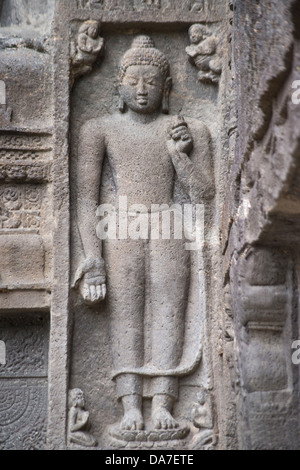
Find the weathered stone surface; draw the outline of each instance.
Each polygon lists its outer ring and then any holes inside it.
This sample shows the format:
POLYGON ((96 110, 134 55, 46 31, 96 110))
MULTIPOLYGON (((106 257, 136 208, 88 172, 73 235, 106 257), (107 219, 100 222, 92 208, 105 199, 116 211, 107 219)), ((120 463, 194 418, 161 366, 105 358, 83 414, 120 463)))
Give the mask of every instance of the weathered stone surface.
POLYGON ((294 253, 299 243, 297 232, 298 221, 297 196, 294 189, 298 177, 299 153, 299 135, 294 124, 299 117, 299 106, 294 104, 292 98, 293 90, 292 85, 298 74, 297 68, 299 64, 298 43, 299 2, 264 2, 248 3, 236 1, 234 5, 234 58, 236 85, 237 136, 235 146, 235 155, 230 172, 223 232, 226 262, 224 266, 230 277, 239 376, 237 389, 239 398, 237 411, 239 447, 251 449, 293 449, 298 447, 298 432, 296 424, 298 418, 297 395, 298 371, 291 359, 291 348, 297 329, 298 291, 297 258, 294 253))
POLYGON ((0 400, 0 414, 1 418, 0 433, 0 446, 2 450, 36 450, 45 448, 46 442, 47 408, 48 347, 49 343, 49 323, 47 315, 36 314, 14 314, 6 315, 2 313, 0 318, 1 338, 6 344, 6 363, 0 366, 0 379, 1 383, 0 400))

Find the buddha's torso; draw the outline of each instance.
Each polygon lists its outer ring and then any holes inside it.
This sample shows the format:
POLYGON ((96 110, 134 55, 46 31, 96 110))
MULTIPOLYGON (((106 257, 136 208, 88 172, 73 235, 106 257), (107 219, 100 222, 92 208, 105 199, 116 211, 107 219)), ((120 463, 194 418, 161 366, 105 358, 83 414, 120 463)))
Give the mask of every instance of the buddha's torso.
POLYGON ((129 204, 145 204, 149 209, 151 204, 168 204, 172 201, 174 181, 174 168, 167 150, 168 126, 171 119, 163 116, 150 123, 144 124, 132 121, 128 116, 124 115, 119 117, 107 119, 102 127, 105 133, 106 153, 113 175, 117 196, 127 196, 129 204))

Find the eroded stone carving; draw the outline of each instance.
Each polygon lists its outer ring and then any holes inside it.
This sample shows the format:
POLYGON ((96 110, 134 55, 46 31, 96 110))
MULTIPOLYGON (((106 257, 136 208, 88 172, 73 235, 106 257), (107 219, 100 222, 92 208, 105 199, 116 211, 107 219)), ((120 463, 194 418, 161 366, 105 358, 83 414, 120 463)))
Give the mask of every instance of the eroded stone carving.
POLYGON ((235 309, 239 308, 239 316, 237 320, 237 335, 240 342, 239 363, 241 374, 240 400, 242 435, 242 444, 244 448, 264 449, 281 448, 290 448, 292 439, 289 433, 287 417, 292 416, 292 393, 289 387, 289 383, 291 375, 291 361, 288 361, 285 349, 284 338, 290 305, 290 299, 288 286, 289 280, 288 270, 289 266, 288 258, 285 252, 271 248, 259 246, 248 249, 238 261, 239 274, 238 285, 239 296, 235 305, 235 309), (286 432, 284 436, 275 435, 277 426, 286 432))
POLYGON ((0 136, 0 182, 7 182, 22 183, 26 182, 35 183, 41 183, 51 180, 51 152, 52 148, 51 135, 33 134, 8 130, 0 136))
POLYGON ((69 391, 69 413, 68 432, 68 436, 69 442, 82 446, 87 447, 93 447, 97 445, 97 442, 89 432, 90 427, 89 416, 89 412, 85 410, 84 396, 82 390, 77 388, 69 391))
MULTIPOLYGON (((81 130, 78 157, 78 223, 86 259, 77 271, 76 281, 86 302, 97 305, 106 295, 104 264, 100 257, 103 245, 96 235, 97 218, 96 212, 99 201, 100 183, 103 159, 106 154, 112 170, 115 188, 115 197, 126 195, 129 204, 148 215, 152 205, 156 205, 159 212, 163 213, 163 204, 173 202, 175 174, 193 202, 210 200, 213 192, 210 140, 210 133, 204 124, 194 119, 162 116, 161 112, 168 113, 171 82, 168 59, 156 47, 149 36, 138 36, 121 60, 119 79, 120 113, 109 117, 88 121, 81 130)), ((111 339, 117 395, 123 406, 124 415, 119 426, 112 431, 113 436, 123 440, 157 440, 180 439, 186 436, 189 428, 181 427, 173 416, 173 405, 178 396, 178 377, 191 373, 199 363, 201 353, 186 367, 180 366, 184 344, 185 314, 189 290, 190 254, 185 248, 185 239, 164 240, 138 236, 134 239, 105 240, 103 251, 107 273, 107 293, 111 324, 111 339), (152 429, 146 429, 142 409, 145 383, 151 389, 147 396, 152 398, 152 429), (144 321, 146 297, 146 288, 151 302, 151 329, 144 334, 144 321), (145 341, 151 342, 151 357, 145 358, 145 341)), ((122 211, 116 203, 116 211, 122 218, 122 211)))
POLYGON ((216 36, 208 31, 207 27, 200 24, 193 24, 189 30, 189 36, 191 45, 186 48, 186 51, 189 57, 190 62, 198 68, 198 78, 200 82, 211 84, 218 84, 222 70, 220 58, 217 51, 218 41, 216 36))
POLYGON ((208 0, 77 0, 77 8, 84 9, 110 11, 121 10, 126 12, 135 11, 143 11, 152 10, 171 11, 173 10, 190 12, 195 13, 210 13, 216 6, 215 2, 208 0))
POLYGON ((212 429, 213 425, 212 416, 212 409, 211 398, 208 393, 203 390, 197 394, 198 403, 194 405, 192 412, 193 423, 196 428, 201 429, 201 428, 208 429, 212 429))
POLYGON ((72 66, 73 80, 92 71, 92 68, 98 56, 103 49, 104 39, 99 36, 100 32, 100 25, 98 21, 92 20, 88 20, 79 27, 78 35, 75 44, 73 42, 72 61, 72 66))
POLYGON ((0 162, 0 181, 4 181, 25 182, 37 182, 49 181, 51 173, 51 165, 43 163, 33 163, 20 164, 19 162, 15 163, 4 163, 0 162))
POLYGON ((42 203, 43 190, 34 186, 25 185, 11 186, 4 185, 0 187, 0 227, 1 231, 7 231, 13 229, 33 229, 38 232, 40 224, 40 211, 42 203))
POLYGON ((132 11, 139 8, 150 8, 152 7, 157 8, 161 8, 161 0, 139 0, 137 3, 133 0, 77 0, 77 4, 78 8, 84 8, 108 10, 121 9, 129 11, 132 10, 132 11))
POLYGON ((213 431, 213 425, 212 402, 211 397, 208 391, 202 389, 197 395, 197 403, 194 403, 191 415, 193 424, 199 431, 194 436, 191 442, 191 449, 198 449, 209 450, 215 442, 213 431))
POLYGON ((247 337, 242 353, 243 357, 243 385, 250 392, 260 390, 278 390, 285 389, 288 384, 288 377, 286 356, 283 350, 283 331, 287 316, 288 301, 286 284, 287 268, 284 264, 284 259, 279 252, 261 248, 249 249, 249 254, 245 257, 244 266, 245 277, 241 277, 240 293, 241 305, 240 319, 243 326, 243 336, 247 337), (263 347, 264 341, 269 345, 267 350, 263 347))
POLYGON ((1 338, 5 343, 7 352, 5 364, 0 365, 0 450, 6 450, 37 450, 45 448, 46 433, 47 398, 48 348, 49 323, 47 315, 32 314, 1 315, 0 322, 1 338))
MULTIPOLYGON (((52 149, 51 136, 49 135, 33 133, 23 132, 9 132, 7 131, 0 134, 0 141, 1 157, 2 155, 2 151, 5 151, 5 156, 10 159, 10 151, 15 151, 14 155, 23 152, 29 152, 37 156, 35 152, 44 152, 48 151, 52 149)), ((26 158, 29 155, 26 153, 26 158)), ((33 156, 30 158, 34 158, 33 156)))
POLYGON ((10 380, 9 383, 4 381, 1 385, 0 398, 0 416, 1 420, 0 437, 0 450, 41 450, 45 448, 46 436, 46 417, 47 395, 47 387, 39 385, 34 386, 27 384, 27 381, 22 382, 18 380, 10 380))

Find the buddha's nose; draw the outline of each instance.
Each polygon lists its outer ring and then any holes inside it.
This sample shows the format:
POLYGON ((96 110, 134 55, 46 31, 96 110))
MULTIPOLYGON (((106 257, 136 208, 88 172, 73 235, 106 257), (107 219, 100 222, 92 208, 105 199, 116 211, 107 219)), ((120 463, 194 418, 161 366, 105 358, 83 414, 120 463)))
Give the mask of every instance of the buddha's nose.
POLYGON ((144 80, 142 78, 140 81, 139 79, 137 90, 137 94, 140 95, 147 95, 147 91, 144 80))

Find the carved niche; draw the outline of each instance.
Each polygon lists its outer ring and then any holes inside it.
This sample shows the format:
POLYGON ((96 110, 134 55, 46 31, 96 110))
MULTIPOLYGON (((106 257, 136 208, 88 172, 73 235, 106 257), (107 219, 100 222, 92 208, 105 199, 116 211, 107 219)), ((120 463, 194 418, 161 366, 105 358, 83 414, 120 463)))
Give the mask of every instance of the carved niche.
MULTIPOLYGON (((106 38, 108 50, 100 66, 73 87, 74 124, 72 130, 74 164, 72 172, 77 225, 73 227, 73 247, 75 299, 74 311, 77 326, 94 337, 95 345, 106 331, 103 366, 90 374, 90 380, 83 382, 83 366, 78 362, 85 340, 78 341, 79 330, 74 330, 71 387, 79 387, 89 399, 89 411, 97 439, 103 446, 127 447, 130 443, 138 449, 164 442, 169 447, 188 446, 187 441, 192 439, 190 423, 191 415, 190 408, 185 410, 179 394, 188 394, 187 407, 195 390, 205 386, 212 387, 204 377, 209 372, 202 364, 203 344, 208 341, 204 333, 206 319, 204 277, 198 275, 199 264, 205 263, 202 244, 191 251, 187 246, 188 238, 174 236, 176 221, 186 203, 191 208, 201 204, 202 219, 214 196, 212 138, 207 126, 197 118, 197 112, 189 102, 179 116, 172 98, 172 80, 175 88, 185 86, 184 82, 178 84, 176 72, 171 72, 172 62, 162 48, 157 47, 152 35, 134 35, 127 38, 119 34, 118 38, 106 38), (105 225, 108 205, 115 215, 117 236, 110 238, 100 231, 105 225), (174 221, 168 241, 163 239, 163 225, 154 226, 157 219, 160 225, 168 210, 168 204, 175 204, 171 210, 174 221), (102 406, 90 388, 100 387, 107 398, 106 405, 102 406), (141 229, 151 218, 150 226, 143 235, 141 229), (99 88, 102 74, 110 78, 99 88), (158 229, 155 238, 151 239, 153 228, 158 229), (102 416, 102 423, 97 422, 97 416, 102 416), (117 94, 113 89, 117 79, 117 94), (109 374, 114 382, 106 380, 109 374)), ((205 398, 206 428, 194 446, 209 448, 215 443, 212 416, 212 397, 210 392, 205 398)), ((83 435, 73 439, 73 444, 88 445, 88 438, 83 428, 83 435)), ((181 53, 183 64, 186 55, 181 53)))

